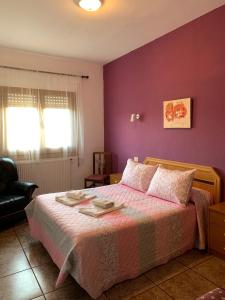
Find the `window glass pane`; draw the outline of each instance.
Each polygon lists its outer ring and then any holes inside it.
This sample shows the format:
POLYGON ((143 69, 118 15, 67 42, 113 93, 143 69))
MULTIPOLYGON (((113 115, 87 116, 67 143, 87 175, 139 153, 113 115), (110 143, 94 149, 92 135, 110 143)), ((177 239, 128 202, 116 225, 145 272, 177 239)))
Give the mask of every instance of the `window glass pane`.
POLYGON ((39 125, 39 117, 38 112, 36 108, 29 107, 23 108, 25 107, 8 107, 6 110, 7 134, 7 147, 9 151, 22 150, 20 151, 35 150, 39 149, 40 140, 39 125))
POLYGON ((72 130, 70 113, 69 109, 47 108, 45 109, 44 110, 44 116, 45 138, 45 146, 48 148, 66 148, 70 146, 71 146, 71 130, 72 130))

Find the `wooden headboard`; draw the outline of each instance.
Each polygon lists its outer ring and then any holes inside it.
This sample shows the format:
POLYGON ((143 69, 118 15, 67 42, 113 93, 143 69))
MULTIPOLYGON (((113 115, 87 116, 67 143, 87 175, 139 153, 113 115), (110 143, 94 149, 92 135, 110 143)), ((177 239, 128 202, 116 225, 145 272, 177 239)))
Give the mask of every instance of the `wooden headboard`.
POLYGON ((196 169, 195 176, 194 174, 193 186, 196 187, 209 191, 212 195, 215 203, 219 203, 221 200, 221 194, 220 196, 221 190, 221 182, 220 178, 218 174, 215 170, 214 168, 207 166, 186 163, 174 161, 160 159, 156 158, 146 157, 144 161, 145 164, 149 164, 154 165, 159 164, 163 165, 163 167, 170 169, 185 170, 196 169))

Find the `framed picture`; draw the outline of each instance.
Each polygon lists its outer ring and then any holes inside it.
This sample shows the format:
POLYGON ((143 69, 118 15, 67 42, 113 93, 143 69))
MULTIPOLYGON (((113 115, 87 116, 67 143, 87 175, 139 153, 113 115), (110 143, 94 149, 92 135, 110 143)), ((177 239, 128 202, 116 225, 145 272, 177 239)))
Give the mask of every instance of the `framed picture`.
POLYGON ((163 103, 163 114, 164 128, 191 128, 191 98, 187 98, 183 99, 165 101, 163 103))

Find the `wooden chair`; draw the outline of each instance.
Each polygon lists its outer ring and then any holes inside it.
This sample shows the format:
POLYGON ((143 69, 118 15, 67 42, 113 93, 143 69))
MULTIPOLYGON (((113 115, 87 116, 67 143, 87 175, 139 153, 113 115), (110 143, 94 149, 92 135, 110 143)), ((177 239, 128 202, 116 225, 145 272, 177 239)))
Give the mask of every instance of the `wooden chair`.
POLYGON ((94 152, 93 155, 93 174, 87 177, 85 177, 84 182, 85 188, 94 187, 101 185, 105 185, 109 184, 109 176, 111 172, 112 168, 112 154, 109 152, 94 152))

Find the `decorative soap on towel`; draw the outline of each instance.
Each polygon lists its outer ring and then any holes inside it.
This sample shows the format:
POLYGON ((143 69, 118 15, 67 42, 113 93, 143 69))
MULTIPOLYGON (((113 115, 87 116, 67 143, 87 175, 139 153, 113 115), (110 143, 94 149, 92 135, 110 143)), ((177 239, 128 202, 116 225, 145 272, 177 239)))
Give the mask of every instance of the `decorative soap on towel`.
POLYGON ((109 200, 103 199, 96 199, 91 202, 95 205, 95 206, 100 207, 104 209, 106 209, 110 208, 114 206, 114 202, 109 200))
POLYGON ((69 191, 66 193, 66 197, 78 200, 81 199, 83 199, 86 195, 87 194, 83 193, 84 192, 79 190, 75 190, 73 191, 69 191))
POLYGON ((56 201, 61 203, 62 204, 73 207, 74 206, 79 204, 85 201, 93 199, 97 196, 93 195, 91 195, 87 193, 85 193, 81 190, 72 190, 67 192, 66 192, 64 196, 56 196, 55 199, 56 201))
POLYGON ((79 212, 86 215, 97 218, 110 213, 121 209, 124 208, 124 204, 122 202, 121 204, 117 204, 111 207, 112 208, 103 209, 99 207, 95 206, 89 207, 83 207, 79 208, 79 212))

